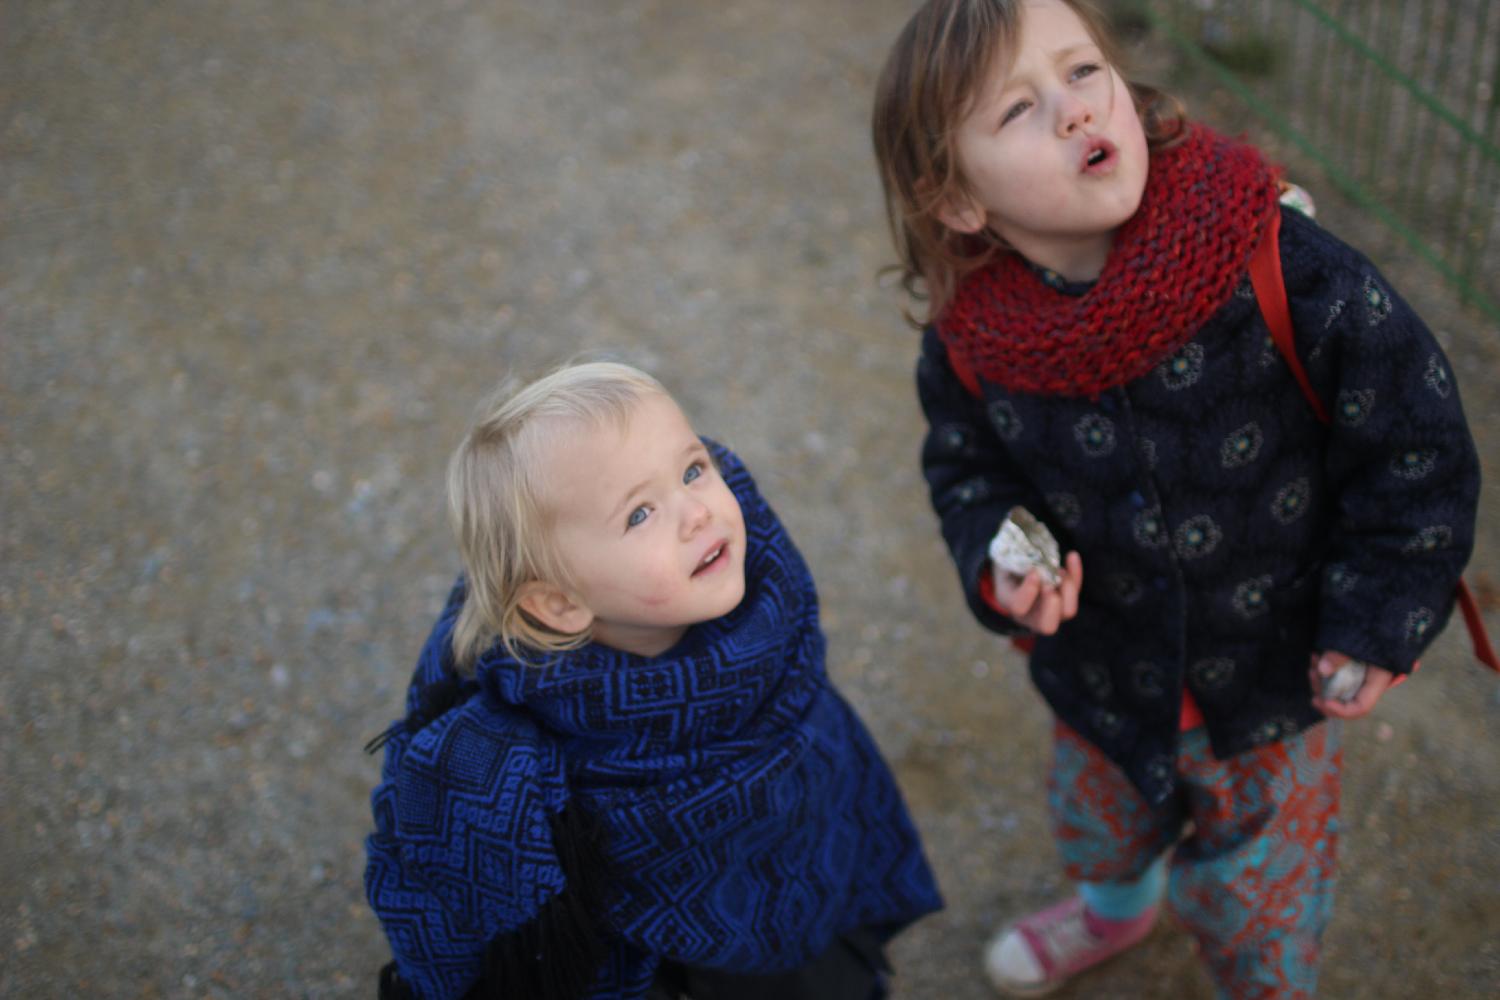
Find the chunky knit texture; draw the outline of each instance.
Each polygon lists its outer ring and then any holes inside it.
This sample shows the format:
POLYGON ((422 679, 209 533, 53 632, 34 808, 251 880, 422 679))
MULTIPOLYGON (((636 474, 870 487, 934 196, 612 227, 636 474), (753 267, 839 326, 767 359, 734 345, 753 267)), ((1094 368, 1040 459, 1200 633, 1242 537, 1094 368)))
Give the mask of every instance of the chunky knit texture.
POLYGON ((609 953, 587 996, 631 999, 645 994, 659 960, 732 972, 771 973, 796 967, 826 949, 838 934, 863 926, 890 933, 940 905, 936 886, 891 773, 869 735, 826 676, 816 593, 801 556, 736 457, 710 445, 743 511, 747 529, 746 598, 732 613, 692 628, 673 650, 649 659, 593 644, 539 666, 517 663, 498 645, 479 658, 475 682, 460 686, 460 703, 425 724, 426 691, 452 677, 448 636, 465 592, 457 587, 423 651, 407 702, 416 722, 389 730, 383 780, 372 796, 377 830, 368 840, 367 893, 390 941, 402 979, 427 1000, 463 995, 483 973, 500 996, 517 996, 518 971, 535 980, 544 969, 518 969, 519 956, 539 949, 506 947, 508 941, 562 941, 564 934, 535 934, 555 901, 579 890, 577 865, 560 812, 581 811, 601 828, 608 885, 597 916, 609 953))
POLYGON ((1009 390, 1072 396, 1092 395, 1142 376, 1191 338, 1232 295, 1277 200, 1276 176, 1253 148, 1233 142, 1201 126, 1192 126, 1180 144, 1155 153, 1140 209, 1118 231, 1114 248, 1098 280, 1085 296, 1070 295, 1051 286, 1021 257, 1008 253, 965 279, 938 322, 938 331, 953 363, 1009 390))

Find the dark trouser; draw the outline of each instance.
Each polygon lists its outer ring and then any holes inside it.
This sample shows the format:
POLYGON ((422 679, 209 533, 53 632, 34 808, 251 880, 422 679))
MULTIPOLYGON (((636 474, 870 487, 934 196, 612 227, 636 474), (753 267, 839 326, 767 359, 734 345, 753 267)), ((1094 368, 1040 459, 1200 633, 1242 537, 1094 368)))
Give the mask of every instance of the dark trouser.
POLYGON ((861 928, 841 936, 824 952, 803 966, 785 973, 766 975, 734 974, 664 963, 646 1000, 821 1000, 882 1000, 886 995, 886 976, 890 969, 884 955, 882 937, 872 930, 861 928))

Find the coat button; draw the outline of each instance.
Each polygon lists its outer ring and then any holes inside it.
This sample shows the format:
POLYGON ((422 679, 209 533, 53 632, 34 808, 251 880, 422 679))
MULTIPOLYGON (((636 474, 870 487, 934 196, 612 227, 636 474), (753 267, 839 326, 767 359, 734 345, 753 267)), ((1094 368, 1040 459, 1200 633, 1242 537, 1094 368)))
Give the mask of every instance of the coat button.
POLYGON ((1129 500, 1132 506, 1137 509, 1143 509, 1146 505, 1146 499, 1140 491, 1133 491, 1129 496, 1129 500))
POLYGON ((1163 592, 1167 590, 1169 582, 1167 578, 1163 576, 1158 576, 1153 578, 1153 586, 1159 591, 1163 592))

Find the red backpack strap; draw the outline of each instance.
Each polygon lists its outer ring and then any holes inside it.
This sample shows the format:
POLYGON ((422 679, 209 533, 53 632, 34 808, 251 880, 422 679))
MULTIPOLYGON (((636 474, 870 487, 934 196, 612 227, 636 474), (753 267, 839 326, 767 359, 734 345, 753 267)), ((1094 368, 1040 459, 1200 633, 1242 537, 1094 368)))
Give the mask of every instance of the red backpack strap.
MULTIPOLYGON (((1288 365, 1317 417, 1324 424, 1331 422, 1321 401, 1314 391, 1295 350, 1295 340, 1279 255, 1280 205, 1270 216, 1262 241, 1253 254, 1249 267, 1249 274, 1263 318, 1280 353, 1288 365)), ((1466 583, 1460 579, 1457 589, 1456 600, 1470 635, 1476 660, 1500 673, 1500 661, 1491 645, 1477 601, 1466 583)))
POLYGON ((1331 421, 1321 400, 1314 391, 1306 372, 1295 351, 1295 338, 1282 271, 1279 250, 1280 204, 1271 213, 1264 235, 1250 261, 1249 274, 1262 314, 1275 344, 1320 422, 1327 424, 1331 421))
POLYGON ((980 384, 977 376, 965 355, 950 349, 947 353, 949 363, 956 377, 969 393, 976 398, 982 395, 980 384))
POLYGON ((1457 590, 1457 602, 1470 634, 1475 657, 1483 664, 1500 674, 1500 661, 1490 643, 1477 601, 1465 582, 1460 580, 1457 590))

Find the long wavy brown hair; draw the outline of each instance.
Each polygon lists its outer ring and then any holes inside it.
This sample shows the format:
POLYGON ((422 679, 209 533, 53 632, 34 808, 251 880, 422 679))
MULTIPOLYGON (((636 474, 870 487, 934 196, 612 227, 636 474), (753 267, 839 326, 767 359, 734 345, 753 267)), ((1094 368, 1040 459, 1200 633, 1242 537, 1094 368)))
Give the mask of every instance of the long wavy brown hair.
MULTIPOLYGON (((937 319, 962 278, 1009 248, 989 230, 972 235, 953 232, 939 220, 939 207, 971 193, 958 161, 955 137, 999 59, 1009 57, 1021 28, 1023 0, 929 0, 909 20, 890 51, 877 83, 872 119, 872 137, 884 190, 888 220, 899 259, 895 269, 914 303, 926 303, 925 316, 906 309, 905 317, 917 327, 937 319)), ((1185 123, 1184 108, 1175 97, 1125 76, 1151 150, 1161 149, 1180 139, 1185 123)), ((1123 73, 1120 50, 1110 35, 1107 18, 1089 0, 1060 0, 1077 14, 1112 68, 1123 73)))

